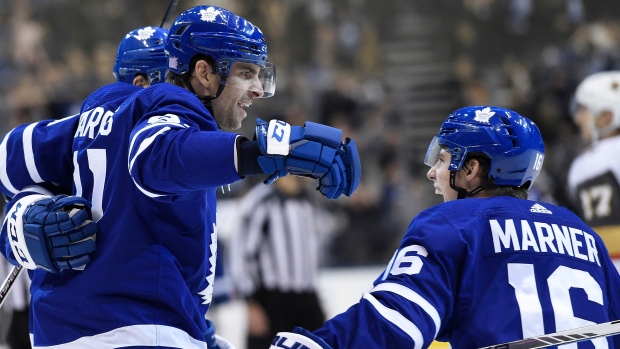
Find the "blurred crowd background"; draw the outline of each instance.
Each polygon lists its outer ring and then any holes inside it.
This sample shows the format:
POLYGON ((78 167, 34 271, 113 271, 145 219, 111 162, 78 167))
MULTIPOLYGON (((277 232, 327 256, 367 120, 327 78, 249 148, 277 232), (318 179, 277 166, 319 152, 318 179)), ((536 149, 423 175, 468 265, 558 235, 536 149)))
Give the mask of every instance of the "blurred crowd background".
MULTIPOLYGON (((275 97, 254 102, 241 132, 251 139, 256 118, 281 118, 299 126, 305 119, 339 127, 356 140, 363 164, 362 184, 352 197, 324 203, 340 220, 340 229, 329 241, 324 264, 334 266, 387 263, 414 214, 441 201, 426 177, 427 168, 423 163, 426 147, 448 113, 462 106, 487 104, 510 108, 535 121, 541 127, 547 150, 544 171, 532 193, 538 198, 570 207, 565 184, 568 165, 583 146, 570 116, 571 100, 576 85, 586 75, 598 71, 620 68, 620 7, 615 0, 265 0, 192 1, 180 0, 171 19, 192 6, 208 3, 230 9, 261 28, 268 42, 269 60, 277 66, 277 89, 275 97)), ((48 118, 61 118, 76 113, 83 99, 97 88, 114 80, 111 72, 118 43, 127 31, 146 25, 159 25, 170 1, 166 0, 0 0, 0 131, 4 134, 16 125, 48 118)), ((242 196, 257 179, 238 182, 220 196, 222 201, 242 196)), ((234 220, 234 211, 222 216, 234 220)))

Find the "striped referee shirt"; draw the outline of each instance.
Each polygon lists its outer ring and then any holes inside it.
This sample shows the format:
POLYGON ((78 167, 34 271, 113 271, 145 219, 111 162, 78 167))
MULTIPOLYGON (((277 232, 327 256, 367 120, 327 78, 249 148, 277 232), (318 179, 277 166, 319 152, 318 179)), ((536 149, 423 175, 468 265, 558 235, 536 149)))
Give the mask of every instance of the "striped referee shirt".
POLYGON ((234 229, 229 246, 229 271, 236 288, 242 295, 249 296, 261 288, 286 292, 295 292, 314 291, 316 287, 317 275, 319 264, 320 242, 323 236, 330 233, 335 228, 334 220, 328 213, 317 206, 306 195, 288 196, 279 192, 275 185, 259 184, 251 189, 241 200, 239 207, 240 218, 239 223, 234 229))

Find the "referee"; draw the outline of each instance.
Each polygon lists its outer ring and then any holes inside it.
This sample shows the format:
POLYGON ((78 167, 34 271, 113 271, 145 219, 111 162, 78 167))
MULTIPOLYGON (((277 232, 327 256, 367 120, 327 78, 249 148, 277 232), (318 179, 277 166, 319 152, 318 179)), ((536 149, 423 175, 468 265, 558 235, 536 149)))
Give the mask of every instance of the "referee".
POLYGON ((309 330, 317 329, 324 323, 325 319, 316 290, 322 237, 331 233, 335 227, 333 217, 314 203, 309 196, 302 178, 294 176, 281 177, 271 185, 260 183, 254 187, 240 200, 240 225, 234 231, 230 245, 229 261, 230 275, 237 292, 246 299, 248 312, 248 326, 247 349, 268 348, 277 332, 291 330, 296 326, 301 326, 309 330))

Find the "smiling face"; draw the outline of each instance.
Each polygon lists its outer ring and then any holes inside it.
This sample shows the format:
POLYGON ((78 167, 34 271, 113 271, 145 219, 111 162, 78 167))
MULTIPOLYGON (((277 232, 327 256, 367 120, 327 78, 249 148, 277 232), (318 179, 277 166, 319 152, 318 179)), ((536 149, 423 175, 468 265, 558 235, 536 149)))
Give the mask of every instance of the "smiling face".
POLYGON ((427 173, 427 178, 432 181, 435 189, 435 193, 443 196, 444 202, 455 200, 457 197, 457 192, 450 187, 450 170, 449 170, 451 155, 449 151, 445 149, 441 149, 436 162, 429 170, 427 173))
POLYGON ((240 129, 243 119, 248 115, 244 109, 250 106, 255 98, 259 98, 263 96, 263 92, 261 84, 258 78, 259 66, 254 64, 235 62, 232 66, 229 77, 226 80, 225 87, 219 97, 212 100, 212 105, 215 119, 220 127, 225 130, 235 130, 240 129))

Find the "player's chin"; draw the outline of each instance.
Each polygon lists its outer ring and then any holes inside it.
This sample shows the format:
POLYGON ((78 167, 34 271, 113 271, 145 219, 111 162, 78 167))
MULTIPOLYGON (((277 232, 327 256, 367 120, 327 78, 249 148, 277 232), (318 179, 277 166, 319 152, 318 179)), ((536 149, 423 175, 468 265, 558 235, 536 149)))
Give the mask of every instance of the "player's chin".
POLYGON ((240 116, 235 114, 224 120, 220 120, 218 124, 219 127, 224 130, 229 131, 234 131, 240 129, 242 125, 242 122, 244 118, 244 116, 240 116))
POLYGON ((247 116, 247 114, 244 109, 243 112, 244 113, 240 113, 236 114, 235 121, 238 125, 240 128, 243 121, 247 116))

